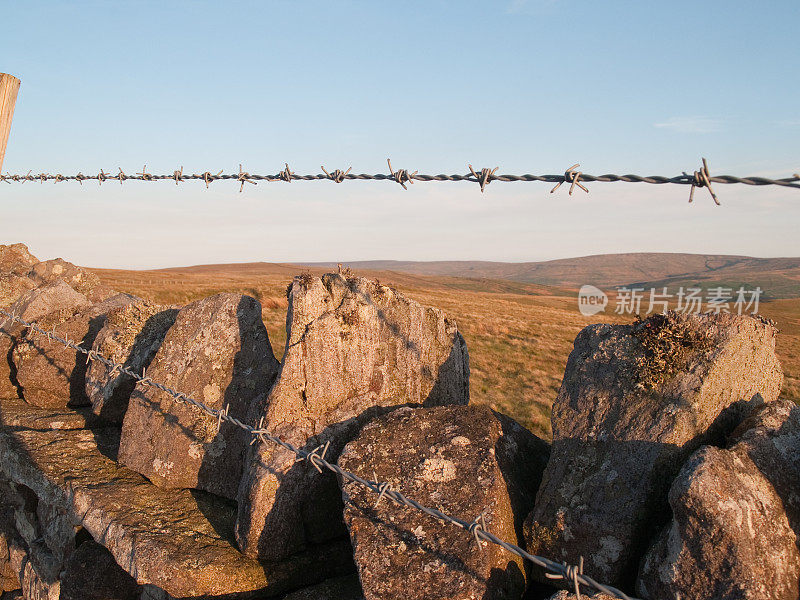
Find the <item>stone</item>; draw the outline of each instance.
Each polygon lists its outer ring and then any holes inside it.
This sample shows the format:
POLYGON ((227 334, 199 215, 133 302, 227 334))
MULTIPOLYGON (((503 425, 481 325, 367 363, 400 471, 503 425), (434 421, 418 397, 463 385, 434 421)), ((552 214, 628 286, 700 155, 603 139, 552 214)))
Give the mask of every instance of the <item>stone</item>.
POLYGON ((61 577, 60 600, 139 600, 140 591, 135 579, 118 565, 109 551, 101 545, 93 541, 86 541, 78 547, 71 557, 61 577))
POLYGON ((350 575, 331 579, 321 583, 289 594, 282 599, 284 600, 364 600, 364 598, 358 577, 354 575, 350 575))
MULTIPOLYGON (((154 380, 205 403, 211 409, 223 409, 226 405, 231 416, 247 421, 264 408, 267 394, 280 365, 273 355, 266 329, 262 321, 260 303, 251 297, 234 294, 219 294, 193 303, 181 309, 151 363, 147 375, 154 380)), ((241 429, 225 421, 217 432, 217 420, 186 404, 179 404, 171 396, 154 388, 139 386, 132 396, 123 422, 120 461, 162 487, 202 489, 235 500, 242 475, 244 457, 251 438, 241 429)))
POLYGON ((26 274, 38 286, 53 282, 58 279, 62 280, 79 292, 85 295, 93 302, 100 302, 117 293, 102 284, 97 276, 93 273, 68 262, 61 258, 35 263, 26 274))
POLYGON ((101 425, 100 419, 86 407, 81 407, 58 409, 50 409, 46 411, 35 411, 29 410, 30 406, 22 398, 3 398, 2 402, 5 408, 3 426, 30 429, 44 429, 65 430, 88 429, 101 425))
MULTIPOLYGON (((232 503, 207 493, 185 490, 165 490, 150 483, 141 476, 119 465, 114 459, 119 440, 119 429, 112 427, 85 430, 13 427, 2 424, 0 428, 0 470, 15 482, 31 489, 39 500, 63 508, 96 541, 106 547, 119 565, 142 585, 149 584, 175 598, 202 597, 234 597, 243 599, 274 596, 351 572, 353 568, 350 546, 346 540, 336 540, 275 563, 260 563, 239 553, 233 542, 233 529, 236 512, 232 503)), ((44 424, 48 413, 53 412, 53 422, 64 420, 59 412, 23 404, 10 404, 0 398, 0 423, 34 421, 44 424)))
POLYGON ((800 553, 780 499, 772 486, 747 456, 743 457, 732 451, 706 446, 697 451, 686 463, 670 488, 669 501, 673 514, 672 522, 662 533, 644 558, 637 586, 638 593, 648 600, 672 600, 677 597, 698 600, 797 600, 800 571, 800 553))
POLYGON ((0 245, 0 274, 7 274, 26 275, 34 264, 40 261, 30 253, 26 245, 21 243, 8 245, 0 245))
POLYGON ((0 245, 0 308, 7 308, 26 292, 36 287, 36 283, 26 276, 32 266, 40 261, 31 254, 24 244, 19 243, 10 245, 0 245))
POLYGON ((45 577, 40 573, 38 564, 32 559, 28 559, 25 563, 23 568, 21 582, 21 591, 25 600, 60 600, 60 581, 57 579, 49 579, 45 577))
POLYGON ((800 407, 788 400, 778 400, 758 408, 738 427, 731 437, 731 450, 742 458, 746 457, 752 460, 761 473, 769 480, 782 502, 791 526, 796 535, 800 538, 800 407))
POLYGON ((13 525, 15 519, 14 512, 14 505, 18 504, 15 490, 11 487, 11 483, 0 472, 0 593, 13 591, 20 589, 20 574, 12 559, 13 551, 21 549, 22 543, 18 533, 13 525))
MULTIPOLYGON (((430 408, 403 408, 371 421, 340 455, 340 467, 370 481, 384 481, 421 504, 468 521, 483 513, 486 530, 509 543, 522 544, 522 522, 534 504, 536 492, 549 455, 549 446, 514 421, 483 406, 450 406, 430 408)), ((345 507, 344 514, 366 600, 388 600, 402 597, 407 600, 469 598, 490 600, 520 598, 525 589, 524 560, 485 540, 478 544, 470 533, 385 499, 376 505, 377 495, 359 484, 346 480, 341 484, 345 507)))
MULTIPOLYGON (((278 378, 268 397, 264 427, 299 448, 311 449, 327 444, 326 458, 334 461, 345 444, 370 417, 392 408, 415 403, 426 406, 469 403, 469 365, 466 345, 454 322, 437 309, 423 306, 388 287, 366 279, 329 274, 319 278, 306 275, 295 278, 288 291, 287 344, 278 378)), ((252 445, 238 499, 237 541, 242 552, 271 561, 290 554, 310 542, 318 542, 344 533, 338 487, 332 473, 319 474, 307 461, 296 463, 294 454, 267 441, 252 445)))
POLYGON ((667 489, 689 455, 703 443, 724 444, 725 438, 757 403, 776 400, 782 381, 782 373, 775 351, 775 326, 760 318, 727 314, 686 315, 670 312, 628 325, 593 325, 584 329, 576 339, 552 413, 553 449, 535 507, 525 526, 529 552, 576 565, 583 555, 586 575, 624 590, 632 587, 639 561, 649 541, 668 520, 667 489))
MULTIPOLYGON (((68 405, 81 406, 90 404, 85 392, 86 355, 65 347, 62 343, 49 339, 37 332, 29 331, 16 345, 11 356, 16 369, 16 379, 26 402, 40 407, 63 408, 68 405)), ((91 349, 96 336, 104 324, 109 311, 135 301, 135 297, 125 294, 118 294, 102 302, 80 309, 72 314, 68 311, 51 312, 36 322, 45 332, 55 327, 59 336, 73 341, 85 348, 91 349)))
MULTIPOLYGON (((167 308, 145 301, 138 301, 109 312, 104 325, 95 339, 92 350, 137 373, 148 367, 163 341, 168 329, 174 324, 178 310, 173 308, 167 308)), ((86 370, 86 394, 95 413, 106 421, 121 425, 136 383, 134 379, 123 373, 110 374, 111 368, 98 361, 92 361, 86 370)))
MULTIPOLYGON (((71 316, 76 311, 89 305, 90 301, 82 294, 76 291, 65 282, 58 280, 31 290, 15 301, 7 311, 29 322, 36 321, 51 313, 67 314, 71 316)), ((16 368, 12 359, 12 352, 25 328, 15 321, 3 316, 0 320, 0 397, 13 397, 18 395, 16 375, 16 368)))
POLYGON ((0 309, 6 309, 27 292, 36 287, 35 283, 29 278, 23 275, 9 274, 0 274, 0 309))

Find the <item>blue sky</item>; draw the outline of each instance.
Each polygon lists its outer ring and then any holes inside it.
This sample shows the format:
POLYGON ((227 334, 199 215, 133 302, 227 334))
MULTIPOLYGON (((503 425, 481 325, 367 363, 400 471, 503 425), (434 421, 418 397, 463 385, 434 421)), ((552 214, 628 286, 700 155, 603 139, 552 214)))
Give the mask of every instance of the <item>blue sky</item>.
MULTIPOLYGON (((464 173, 467 163, 511 173, 560 173, 576 161, 589 173, 675 174, 696 169, 705 155, 714 174, 785 176, 800 170, 800 84, 795 74, 800 51, 798 2, 570 2, 555 0, 489 2, 24 2, 0 1, 2 20, 15 25, 0 38, 0 70, 20 77, 22 83, 4 167, 7 172, 139 171, 144 163, 153 172, 238 170, 275 173, 287 162, 299 173, 352 166, 355 172, 385 172, 387 156, 394 166, 427 173, 464 173)), ((715 207, 704 191, 689 205, 687 187, 593 183, 590 194, 550 193, 548 184, 491 184, 483 195, 467 183, 417 183, 405 191, 390 183, 326 182, 250 185, 241 195, 234 183, 172 185, 131 183, 120 185, 34 184, 0 186, 0 243, 23 240, 41 257, 63 256, 84 265, 146 268, 211 262, 394 259, 538 260, 609 252, 658 251, 729 253, 774 256, 799 255, 800 191, 717 185, 723 207, 715 207)))

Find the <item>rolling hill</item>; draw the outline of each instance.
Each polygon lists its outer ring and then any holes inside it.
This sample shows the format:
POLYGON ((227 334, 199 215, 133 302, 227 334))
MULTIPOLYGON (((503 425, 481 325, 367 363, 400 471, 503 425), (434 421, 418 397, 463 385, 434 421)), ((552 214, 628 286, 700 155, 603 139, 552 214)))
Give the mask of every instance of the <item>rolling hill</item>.
MULTIPOLYGON (((625 254, 608 254, 538 262, 511 263, 478 261, 440 261, 424 262, 402 261, 358 261, 345 263, 349 268, 400 272, 419 275, 490 279, 499 279, 572 289, 588 283, 602 288, 636 285, 647 288, 658 287, 700 286, 706 288, 716 285, 731 287, 759 285, 765 291, 765 297, 776 298, 800 297, 800 258, 758 258, 745 256, 668 253, 629 253, 625 254)), ((337 263, 302 263, 303 267, 334 268, 337 263)))

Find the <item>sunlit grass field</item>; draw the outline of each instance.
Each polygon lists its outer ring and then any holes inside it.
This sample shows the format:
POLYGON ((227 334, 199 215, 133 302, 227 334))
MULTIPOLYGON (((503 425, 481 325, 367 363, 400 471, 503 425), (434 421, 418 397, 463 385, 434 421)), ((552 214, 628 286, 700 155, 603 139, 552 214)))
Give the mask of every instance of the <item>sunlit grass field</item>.
MULTIPOLYGON (((632 315, 602 314, 586 318, 579 313, 574 291, 496 279, 474 279, 412 275, 385 271, 363 271, 356 274, 378 279, 421 303, 441 308, 456 321, 468 344, 471 370, 471 397, 473 402, 486 404, 512 417, 542 437, 550 438, 550 407, 558 392, 566 361, 577 333, 588 324, 600 322, 631 322, 632 315)), ((293 276, 305 272, 322 275, 323 269, 261 263, 146 271, 93 269, 105 283, 117 289, 163 304, 182 304, 220 292, 235 292, 251 295, 262 303, 264 319, 276 356, 281 358, 285 343, 286 289, 293 276)), ((785 374, 783 396, 800 403, 800 298, 761 302, 760 313, 776 321, 780 330, 777 349, 785 374)))

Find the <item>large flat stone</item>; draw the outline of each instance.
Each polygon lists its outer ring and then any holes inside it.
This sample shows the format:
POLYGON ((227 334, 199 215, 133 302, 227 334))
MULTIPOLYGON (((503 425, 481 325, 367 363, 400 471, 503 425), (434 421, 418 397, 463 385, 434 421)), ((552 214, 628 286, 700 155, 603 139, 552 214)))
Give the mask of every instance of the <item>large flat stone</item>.
POLYGON ((353 570, 351 552, 347 541, 337 541, 316 547, 277 563, 261 563, 243 555, 233 546, 233 525, 235 510, 230 503, 208 494, 183 490, 163 490, 112 460, 118 444, 118 429, 46 429, 47 414, 52 412, 51 423, 64 422, 63 413, 33 407, 14 401, 0 400, 0 467, 10 479, 33 490, 40 499, 67 510, 76 525, 82 525, 96 541, 109 549, 117 563, 135 578, 139 584, 154 584, 175 598, 198 597, 250 597, 284 593, 353 570), (36 429, 8 423, 32 423, 38 424, 36 429))

